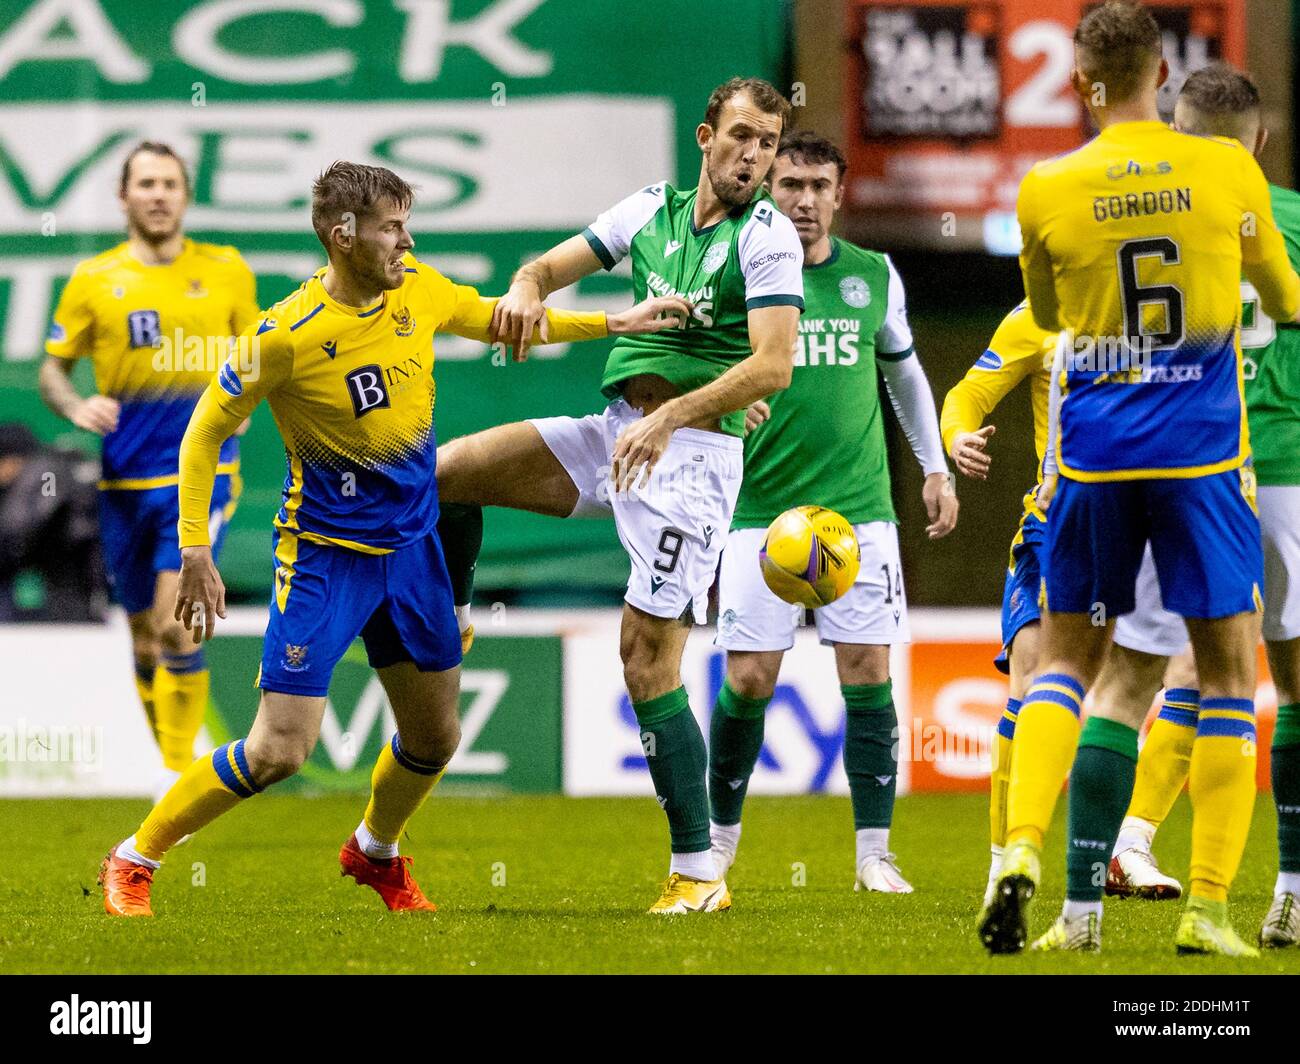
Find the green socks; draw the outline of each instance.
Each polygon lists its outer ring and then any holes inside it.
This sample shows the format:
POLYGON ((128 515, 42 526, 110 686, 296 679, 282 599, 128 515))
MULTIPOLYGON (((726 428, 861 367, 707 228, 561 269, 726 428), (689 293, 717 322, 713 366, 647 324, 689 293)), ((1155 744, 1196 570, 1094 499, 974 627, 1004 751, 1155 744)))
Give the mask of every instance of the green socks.
POLYGON ((454 605, 464 606, 470 603, 477 560, 482 547, 483 533, 483 515, 481 506, 455 503, 441 503, 437 529, 451 582, 454 605))
POLYGON ((646 702, 633 702, 633 708, 641 730, 641 740, 657 798, 668 818, 672 852, 676 854, 701 852, 710 850, 709 805, 705 782, 708 758, 702 733, 690 709, 685 687, 680 688, 646 702))
POLYGON ((1300 873, 1300 703, 1279 706, 1271 750, 1271 774, 1274 800, 1276 805, 1278 826, 1279 868, 1282 873, 1300 873))
POLYGON ((881 684, 841 685, 846 705, 846 727, 843 757, 851 794, 855 830, 888 828, 891 824, 897 784, 898 754, 897 718, 892 698, 892 681, 881 684))
POLYGON ((721 825, 734 825, 739 823, 750 777, 754 770, 762 745, 764 729, 764 714, 771 697, 754 699, 739 694, 724 680, 710 723, 708 786, 711 821, 721 825))
POLYGON ((1069 781, 1069 821, 1067 860, 1067 898, 1073 902, 1100 902, 1113 849, 1132 796, 1138 757, 1138 733, 1134 728, 1109 720, 1090 716, 1084 724, 1069 781))

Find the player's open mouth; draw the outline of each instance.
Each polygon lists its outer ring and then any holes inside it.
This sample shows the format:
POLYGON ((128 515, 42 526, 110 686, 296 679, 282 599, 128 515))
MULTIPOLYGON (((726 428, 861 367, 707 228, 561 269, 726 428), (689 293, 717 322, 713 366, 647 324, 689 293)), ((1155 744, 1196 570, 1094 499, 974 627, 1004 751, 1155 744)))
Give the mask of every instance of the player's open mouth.
POLYGON ((751 172, 743 171, 736 175, 736 179, 740 184, 745 185, 749 184, 752 178, 751 172))

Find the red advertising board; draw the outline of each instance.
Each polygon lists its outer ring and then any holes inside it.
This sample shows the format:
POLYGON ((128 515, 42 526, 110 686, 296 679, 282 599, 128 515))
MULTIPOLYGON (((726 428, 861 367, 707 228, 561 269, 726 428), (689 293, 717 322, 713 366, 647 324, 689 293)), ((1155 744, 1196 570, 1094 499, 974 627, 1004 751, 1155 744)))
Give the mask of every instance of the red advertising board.
MULTIPOLYGON (((1074 27, 1094 0, 845 0, 846 31, 850 45, 846 69, 845 141, 849 162, 848 208, 858 211, 934 218, 949 211, 967 235, 979 234, 985 217, 1013 213, 1019 180, 1034 162, 1075 148, 1090 135, 1087 116, 1070 83, 1074 27)), ((1168 113, 1186 74, 1219 57, 1240 65, 1245 53, 1245 0, 1146 0, 1160 24, 1171 77, 1161 91, 1161 113, 1168 113)), ((934 243, 923 235, 918 226, 918 243, 934 243)))
MULTIPOLYGON (((910 792, 917 793, 988 790, 988 757, 995 729, 1007 697, 1006 678, 993 670, 991 662, 998 649, 997 644, 973 639, 966 641, 929 641, 919 639, 910 645, 910 724, 903 755, 910 759, 910 792)), ((1276 720, 1277 700, 1262 645, 1258 648, 1258 684, 1255 697, 1257 724, 1257 784, 1262 791, 1270 788, 1269 749, 1276 720)), ((1160 704, 1157 699, 1148 716, 1147 727, 1156 716, 1160 704)))

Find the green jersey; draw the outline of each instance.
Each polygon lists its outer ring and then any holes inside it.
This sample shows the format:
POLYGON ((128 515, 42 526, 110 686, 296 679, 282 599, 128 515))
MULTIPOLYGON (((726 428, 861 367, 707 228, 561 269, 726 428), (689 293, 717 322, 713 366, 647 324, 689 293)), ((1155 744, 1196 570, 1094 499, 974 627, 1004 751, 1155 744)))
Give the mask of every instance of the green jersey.
MULTIPOLYGON (((1265 485, 1300 485, 1300 326, 1275 322, 1263 313, 1257 293, 1248 282, 1242 281, 1243 307, 1241 342, 1250 437, 1258 483, 1265 485)), ((1273 185, 1269 186, 1275 221, 1283 236, 1292 266, 1300 270, 1300 193, 1273 185)))
POLYGON ((771 418, 748 435, 745 442, 743 480, 733 521, 734 528, 763 527, 792 506, 819 505, 838 511, 852 524, 895 520, 880 402, 877 360, 903 361, 913 354, 912 335, 907 321, 902 283, 887 256, 832 237, 831 253, 825 261, 804 268, 805 313, 801 319, 791 385, 770 399, 771 418))
MULTIPOLYGON (((702 387, 751 354, 747 323, 747 311, 770 305, 791 305, 802 308, 802 248, 794 227, 765 192, 711 226, 696 230, 693 219, 697 190, 679 191, 663 183, 644 188, 605 212, 582 234, 607 270, 630 254, 635 300, 676 294, 694 304, 686 329, 616 339, 602 379, 602 391, 609 399, 618 396, 629 377, 652 373, 668 380, 684 393, 702 387)), ((721 428, 734 435, 743 435, 744 411, 726 415, 721 428)))

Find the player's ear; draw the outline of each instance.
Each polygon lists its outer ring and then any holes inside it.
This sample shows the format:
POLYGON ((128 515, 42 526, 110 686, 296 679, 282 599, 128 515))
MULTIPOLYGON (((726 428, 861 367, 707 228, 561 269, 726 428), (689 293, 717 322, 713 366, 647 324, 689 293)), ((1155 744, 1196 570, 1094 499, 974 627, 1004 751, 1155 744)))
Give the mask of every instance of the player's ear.
POLYGON ((834 208, 837 212, 841 207, 844 195, 845 187, 844 182, 842 178, 837 178, 835 195, 834 200, 834 208))
POLYGON ((1257 130, 1256 141, 1254 148, 1254 156, 1259 157, 1262 153, 1269 137, 1269 130, 1262 126, 1257 130))
POLYGON ((711 143, 715 133, 712 127, 706 122, 702 122, 697 126, 696 133, 697 144, 701 150, 707 153, 710 149, 711 143))
POLYGON ((1072 68, 1070 75, 1070 84, 1078 96, 1085 101, 1089 99, 1092 94, 1092 86, 1090 81, 1081 69, 1077 66, 1072 68))
POLYGON ((1170 71, 1168 62, 1162 55, 1156 81, 1157 88, 1163 85, 1168 79, 1170 71))

